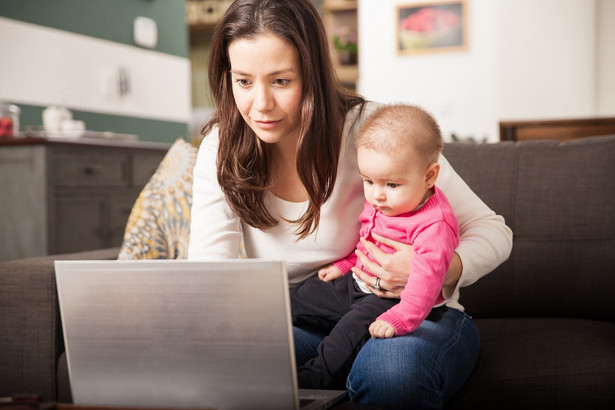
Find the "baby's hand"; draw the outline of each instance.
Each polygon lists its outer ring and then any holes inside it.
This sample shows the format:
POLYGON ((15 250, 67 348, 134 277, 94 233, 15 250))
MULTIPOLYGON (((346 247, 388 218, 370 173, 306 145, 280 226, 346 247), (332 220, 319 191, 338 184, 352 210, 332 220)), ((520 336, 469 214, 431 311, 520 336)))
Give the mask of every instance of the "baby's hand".
POLYGON ((376 320, 369 326, 369 332, 373 338, 391 338, 395 335, 395 331, 394 327, 387 322, 382 320, 376 320))
POLYGON ((332 264, 331 264, 319 270, 318 275, 321 280, 327 282, 331 281, 342 276, 341 272, 337 267, 332 264))

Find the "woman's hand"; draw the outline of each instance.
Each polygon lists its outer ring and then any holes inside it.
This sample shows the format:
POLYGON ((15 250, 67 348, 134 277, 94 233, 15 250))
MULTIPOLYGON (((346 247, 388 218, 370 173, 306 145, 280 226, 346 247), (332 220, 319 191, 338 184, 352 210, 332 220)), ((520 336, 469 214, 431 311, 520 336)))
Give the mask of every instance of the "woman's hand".
MULTIPOLYGON (((376 277, 370 275, 357 268, 352 268, 353 272, 362 279, 371 291, 379 297, 392 298, 399 298, 407 282, 410 272, 410 264, 414 255, 413 246, 375 234, 373 234, 374 239, 396 250, 393 254, 388 254, 380 249, 374 244, 362 238, 360 239, 363 245, 378 263, 371 260, 362 252, 358 250, 354 251, 364 267, 376 277)), ((451 298, 463 269, 462 263, 458 254, 454 252, 443 286, 443 293, 445 298, 451 298)))
POLYGON ((365 268, 376 277, 370 275, 357 268, 352 268, 352 270, 358 277, 362 279, 371 291, 379 297, 392 298, 399 298, 407 282, 410 271, 410 264, 414 255, 413 246, 375 234, 373 234, 374 239, 396 250, 393 254, 388 254, 380 249, 374 244, 362 238, 360 239, 363 245, 377 262, 371 260, 362 252, 356 249, 355 253, 365 268), (376 290, 376 284, 380 288, 376 290))

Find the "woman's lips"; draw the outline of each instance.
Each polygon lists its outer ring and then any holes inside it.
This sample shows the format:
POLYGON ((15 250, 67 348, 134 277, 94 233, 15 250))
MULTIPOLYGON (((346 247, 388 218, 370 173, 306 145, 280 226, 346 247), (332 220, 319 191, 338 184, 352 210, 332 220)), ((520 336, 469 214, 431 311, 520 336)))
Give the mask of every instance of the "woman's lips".
POLYGON ((269 129, 273 128, 278 125, 281 121, 280 120, 276 121, 259 121, 255 120, 256 125, 260 127, 258 128, 265 129, 269 129))

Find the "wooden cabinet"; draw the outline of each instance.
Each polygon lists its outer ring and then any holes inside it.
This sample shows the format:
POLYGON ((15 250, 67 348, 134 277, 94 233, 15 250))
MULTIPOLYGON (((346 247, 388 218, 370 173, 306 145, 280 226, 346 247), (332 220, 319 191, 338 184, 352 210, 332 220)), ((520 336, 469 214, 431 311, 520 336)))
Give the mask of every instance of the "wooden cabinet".
POLYGON ((503 121, 499 121, 500 140, 505 141, 519 141, 535 139, 544 139, 564 141, 581 138, 615 134, 615 117, 596 117, 592 118, 552 119, 517 120, 503 121))
POLYGON ((0 190, 2 194, 0 205, 1 235, 0 261, 32 256, 73 252, 120 246, 126 222, 138 194, 153 174, 170 146, 169 144, 95 141, 91 142, 73 142, 32 138, 24 138, 0 142, 0 190))

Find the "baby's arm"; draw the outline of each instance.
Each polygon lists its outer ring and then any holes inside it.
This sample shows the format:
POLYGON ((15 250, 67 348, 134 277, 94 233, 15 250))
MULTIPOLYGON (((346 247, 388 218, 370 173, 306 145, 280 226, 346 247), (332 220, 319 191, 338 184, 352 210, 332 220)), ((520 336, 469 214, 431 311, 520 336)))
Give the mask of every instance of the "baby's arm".
POLYGON ((337 261, 320 269, 318 273, 319 278, 324 281, 328 282, 345 275, 350 272, 352 267, 356 265, 357 258, 354 251, 345 258, 337 261))
POLYGON ((370 325, 369 330, 370 333, 373 338, 392 338, 395 334, 395 329, 392 325, 385 321, 380 319, 377 319, 370 325))
MULTIPOLYGON (((395 335, 405 335, 415 330, 427 316, 435 304, 439 304, 444 301, 441 290, 445 275, 451 258, 458 241, 457 232, 446 223, 440 222, 431 225, 422 231, 414 241, 415 255, 411 263, 411 272, 406 287, 402 293, 400 302, 378 317, 376 322, 383 321, 393 328, 395 335)), ((377 334, 388 338, 386 330, 380 329, 377 334)), ((381 327, 374 323, 374 332, 381 327)), ((384 337, 374 335, 370 326, 370 333, 375 337, 384 337)))
POLYGON ((352 267, 356 265, 357 258, 354 251, 345 258, 337 261, 320 269, 318 273, 319 278, 324 281, 328 282, 335 279, 345 275, 350 272, 352 267))

